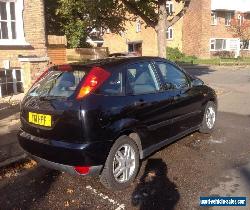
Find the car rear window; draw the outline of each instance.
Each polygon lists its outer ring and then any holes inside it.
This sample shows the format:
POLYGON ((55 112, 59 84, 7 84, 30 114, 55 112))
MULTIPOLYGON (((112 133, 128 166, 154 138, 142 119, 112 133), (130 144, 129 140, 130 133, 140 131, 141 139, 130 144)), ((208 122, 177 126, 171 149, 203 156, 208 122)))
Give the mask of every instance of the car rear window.
POLYGON ((75 70, 73 71, 50 71, 40 80, 33 86, 29 92, 30 97, 31 96, 48 97, 58 97, 67 98, 73 95, 76 89, 80 82, 85 76, 87 73, 87 71, 79 70, 75 70))

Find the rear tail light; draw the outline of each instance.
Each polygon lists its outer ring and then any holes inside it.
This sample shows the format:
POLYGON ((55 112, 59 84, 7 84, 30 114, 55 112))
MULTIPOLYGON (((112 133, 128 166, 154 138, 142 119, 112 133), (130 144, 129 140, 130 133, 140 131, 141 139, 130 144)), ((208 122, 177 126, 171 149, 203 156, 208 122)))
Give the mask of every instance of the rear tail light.
POLYGON ((75 166, 74 168, 76 172, 77 172, 82 175, 87 175, 89 173, 90 169, 90 167, 84 166, 75 166))
POLYGON ((79 91, 77 97, 75 97, 79 100, 83 98, 87 95, 94 91, 98 88, 110 77, 111 73, 107 71, 102 68, 98 67, 93 67, 87 76, 85 80, 82 84, 79 91))

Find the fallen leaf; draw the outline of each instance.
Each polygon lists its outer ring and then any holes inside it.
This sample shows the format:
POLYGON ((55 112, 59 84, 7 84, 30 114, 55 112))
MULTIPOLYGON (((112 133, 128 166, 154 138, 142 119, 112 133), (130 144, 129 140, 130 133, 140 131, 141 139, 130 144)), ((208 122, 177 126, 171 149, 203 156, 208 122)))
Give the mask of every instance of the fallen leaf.
POLYGON ((32 160, 28 162, 23 165, 23 168, 28 169, 35 167, 37 164, 37 162, 33 160, 32 160))
POLYGON ((71 189, 67 189, 67 193, 72 194, 74 191, 71 189))
POLYGON ((67 200, 65 203, 65 207, 69 207, 69 202, 67 200))

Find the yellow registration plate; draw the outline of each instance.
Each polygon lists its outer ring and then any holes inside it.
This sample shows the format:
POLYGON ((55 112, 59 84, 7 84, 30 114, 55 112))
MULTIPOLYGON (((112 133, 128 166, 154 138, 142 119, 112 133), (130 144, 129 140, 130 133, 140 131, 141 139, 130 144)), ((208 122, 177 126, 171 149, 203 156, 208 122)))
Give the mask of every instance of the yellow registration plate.
POLYGON ((31 123, 38 125, 47 127, 51 127, 52 125, 52 119, 51 115, 37 114, 38 113, 29 112, 28 121, 31 123))

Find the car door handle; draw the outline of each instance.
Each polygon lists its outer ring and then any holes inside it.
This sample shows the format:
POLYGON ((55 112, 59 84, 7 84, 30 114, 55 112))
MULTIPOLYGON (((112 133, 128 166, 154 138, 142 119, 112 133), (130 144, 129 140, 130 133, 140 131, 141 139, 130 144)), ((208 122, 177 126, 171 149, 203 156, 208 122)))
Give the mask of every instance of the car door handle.
POLYGON ((174 96, 174 100, 178 100, 181 96, 181 94, 178 94, 174 96))
POLYGON ((146 103, 145 102, 140 100, 141 101, 137 101, 133 104, 136 106, 144 106, 146 103))

